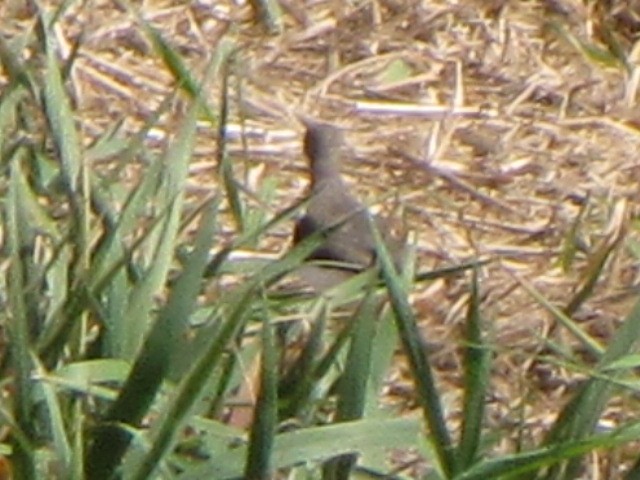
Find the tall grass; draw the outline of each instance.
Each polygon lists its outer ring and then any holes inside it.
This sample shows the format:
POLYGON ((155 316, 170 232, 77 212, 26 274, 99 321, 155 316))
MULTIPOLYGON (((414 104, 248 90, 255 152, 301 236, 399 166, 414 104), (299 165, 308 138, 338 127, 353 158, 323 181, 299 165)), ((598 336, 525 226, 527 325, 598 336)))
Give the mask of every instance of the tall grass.
MULTIPOLYGON (((356 473, 368 478, 411 478, 414 474, 388 465, 390 450, 418 451, 430 478, 579 478, 582 460, 591 452, 612 450, 638 440, 640 425, 633 421, 602 433, 595 428, 613 395, 627 395, 638 387, 629 372, 638 364, 634 351, 640 334, 640 304, 635 306, 607 346, 600 346, 570 320, 571 313, 587 298, 617 242, 600 248, 581 289, 563 311, 538 298, 563 327, 568 327, 597 360, 589 367, 569 357, 551 359, 589 374, 540 443, 506 455, 496 455, 494 446, 514 432, 492 431, 486 422, 485 404, 490 392, 492 356, 501 353, 492 343, 480 300, 481 274, 469 275, 470 292, 462 343, 462 400, 460 428, 454 426, 409 299, 414 276, 399 277, 382 244, 378 244, 383 292, 372 278, 356 278, 330 298, 278 297, 269 287, 296 267, 322 242, 323 231, 308 239, 279 259, 265 264, 215 298, 203 300, 202 286, 234 268, 231 254, 290 218, 303 204, 272 217, 265 215, 257 226, 247 221, 243 195, 220 140, 220 182, 210 198, 185 198, 185 186, 196 137, 196 119, 207 117, 223 135, 227 119, 224 92, 217 106, 207 103, 200 86, 214 81, 224 86, 236 45, 225 40, 217 46, 201 84, 192 77, 169 42, 139 18, 140 25, 175 78, 177 86, 146 126, 132 136, 122 136, 116 126, 95 144, 86 146, 69 91, 68 65, 61 61, 54 31, 57 14, 39 10, 37 33, 26 39, 37 55, 29 61, 18 56, 18 41, 0 41, 0 60, 11 81, 0 97, 4 309, 0 313, 0 325, 7 339, 1 370, 4 401, 0 409, 3 438, 0 447, 16 479, 57 478, 186 478, 349 478, 356 473), (383 388, 399 347, 407 360, 421 415, 403 413, 382 403, 383 388), (184 106, 184 116, 164 152, 155 152, 141 141, 157 119, 176 101, 184 106), (282 311, 314 319, 305 343, 295 360, 285 368, 280 361, 297 326, 278 321, 282 311), (142 174, 125 185, 91 165, 107 155, 116 170, 136 163, 142 174), (232 206, 238 232, 230 246, 221 247, 219 239, 226 204, 232 206), (359 291, 358 306, 338 330, 330 314, 359 291), (230 424, 230 420, 250 399, 246 425, 230 424), (257 392, 245 398, 237 393, 248 389, 257 392)), ((627 478, 638 478, 637 465, 627 478)))

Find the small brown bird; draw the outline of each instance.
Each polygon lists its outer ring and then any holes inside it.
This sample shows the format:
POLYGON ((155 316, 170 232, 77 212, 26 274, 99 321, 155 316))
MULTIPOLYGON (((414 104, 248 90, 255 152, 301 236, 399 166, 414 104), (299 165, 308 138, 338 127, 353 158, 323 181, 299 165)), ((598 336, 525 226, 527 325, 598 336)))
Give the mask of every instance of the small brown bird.
MULTIPOLYGON (((318 291, 324 291, 375 265, 376 257, 376 249, 370 221, 370 213, 364 205, 354 197, 342 179, 339 166, 344 146, 344 138, 341 131, 334 126, 309 120, 303 120, 307 128, 304 140, 304 152, 309 161, 311 179, 310 198, 306 213, 295 225, 294 236, 294 244, 317 231, 335 227, 328 235, 324 243, 309 256, 306 264, 298 271, 301 277, 318 291)), ((391 229, 386 220, 375 216, 374 221, 391 255, 397 270, 402 268, 406 250, 406 242, 391 234, 391 229)))

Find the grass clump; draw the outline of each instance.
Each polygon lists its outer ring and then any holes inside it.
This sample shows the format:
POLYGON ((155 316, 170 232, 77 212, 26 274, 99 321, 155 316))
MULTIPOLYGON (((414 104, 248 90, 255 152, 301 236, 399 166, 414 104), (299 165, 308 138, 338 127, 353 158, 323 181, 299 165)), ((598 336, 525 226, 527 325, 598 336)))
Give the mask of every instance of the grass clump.
MULTIPOLYGON (((88 119, 74 71, 88 72, 82 35, 69 49, 58 36, 71 1, 54 10, 29 2, 30 28, 0 40, 3 87, 0 97, 0 152, 2 160, 2 309, 0 323, 3 337, 0 466, 14 478, 328 478, 545 478, 581 478, 588 471, 606 471, 588 460, 600 454, 609 459, 610 478, 636 478, 640 462, 634 449, 640 429, 632 414, 640 319, 638 303, 629 306, 603 340, 577 321, 609 277, 609 267, 634 248, 626 203, 586 196, 576 208, 564 233, 549 239, 547 230, 502 223, 509 235, 524 235, 555 252, 558 270, 577 277, 574 290, 561 301, 537 288, 551 277, 521 275, 517 261, 535 252, 514 241, 511 248, 474 246, 479 254, 503 255, 501 261, 481 262, 466 276, 431 275, 426 284, 398 276, 382 244, 378 246, 384 293, 367 278, 357 278, 330 297, 285 296, 275 286, 323 241, 320 233, 274 259, 243 265, 234 255, 278 235, 281 227, 305 205, 303 200, 277 214, 267 206, 284 181, 274 175, 252 187, 251 167, 243 179, 239 163, 247 156, 230 146, 237 106, 263 108, 248 91, 259 81, 249 75, 246 37, 232 29, 220 35, 197 71, 164 33, 160 14, 155 24, 125 2, 119 4, 150 57, 162 67, 156 74, 172 86, 150 100, 143 121, 126 126, 128 119, 88 119), (455 382, 450 382, 438 348, 438 329, 424 325, 424 292, 437 293, 442 286, 459 287, 460 302, 446 314, 458 319, 458 333, 447 338, 457 362, 455 382), (517 289, 518 317, 545 317, 551 327, 536 338, 535 350, 505 344, 495 323, 517 289), (536 370, 550 365, 581 380, 545 413, 545 424, 531 434, 533 399, 555 394, 532 385, 536 370), (517 412, 499 416, 494 408, 506 358, 521 365, 527 394, 506 401, 517 412), (215 137, 217 169, 206 192, 192 184, 203 136, 215 137), (617 424, 604 429, 602 420, 614 407, 623 411, 617 424), (493 282, 495 271, 509 282, 506 290, 493 282), (410 386, 395 405, 394 391, 410 386), (502 294, 497 302, 487 298, 495 290, 502 294), (302 329, 305 342, 293 342, 302 329)), ((422 169, 453 190, 428 187, 448 210, 431 212, 446 220, 452 210, 482 233, 496 227, 495 212, 518 218, 509 202, 480 191, 487 178, 441 167, 436 158, 447 146, 434 130, 430 149, 435 161, 422 169)), ((361 60, 364 39, 352 39, 355 48, 342 54, 353 66, 316 85, 321 93, 357 72, 377 95, 395 95, 395 114, 421 105, 409 105, 422 63, 410 52, 361 60), (389 61, 376 75, 365 68, 389 61)), ((252 2, 269 32, 287 30, 286 18, 274 2, 252 2)), ((554 29, 588 62, 593 52, 566 27, 554 29)), ((431 18, 436 36, 463 30, 438 30, 440 21, 463 22, 448 9, 431 18)), ((369 14, 359 10, 335 25, 344 32, 369 14)), ((618 59, 626 47, 607 29, 610 47, 618 59)), ((391 49, 393 29, 381 30, 379 40, 391 49)), ((298 87, 317 65, 313 64, 293 82, 298 87)), ((505 115, 516 117, 519 103, 514 101, 505 115)), ((382 106, 362 100, 361 112, 382 106)), ((453 251, 463 235, 451 235, 453 251)), ((599 62, 611 68, 630 62, 599 62)), ((419 157, 405 156, 416 170, 419 157)))

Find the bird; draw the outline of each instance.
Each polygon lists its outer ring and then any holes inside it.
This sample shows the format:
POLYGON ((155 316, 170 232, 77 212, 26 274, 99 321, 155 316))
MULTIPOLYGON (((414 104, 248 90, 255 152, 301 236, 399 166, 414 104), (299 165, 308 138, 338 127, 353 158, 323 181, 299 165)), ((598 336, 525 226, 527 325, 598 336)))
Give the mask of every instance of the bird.
POLYGON ((323 292, 376 265, 376 244, 372 228, 373 220, 390 254, 396 269, 401 271, 406 253, 406 240, 393 234, 387 219, 372 215, 365 205, 356 198, 348 184, 343 181, 340 170, 340 165, 345 147, 345 140, 342 130, 334 125, 308 119, 302 120, 306 128, 303 143, 304 154, 309 163, 310 183, 306 213, 295 223, 293 238, 294 245, 318 231, 326 231, 327 235, 322 244, 308 256, 305 263, 298 271, 299 276, 316 291, 323 292))

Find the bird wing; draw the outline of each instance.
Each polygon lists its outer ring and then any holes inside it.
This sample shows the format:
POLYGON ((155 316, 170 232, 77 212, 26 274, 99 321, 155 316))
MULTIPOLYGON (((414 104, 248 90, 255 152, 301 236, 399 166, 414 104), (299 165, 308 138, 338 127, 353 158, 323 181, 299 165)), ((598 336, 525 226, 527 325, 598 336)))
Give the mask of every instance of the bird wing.
POLYGON ((375 257, 375 249, 370 240, 370 235, 366 235, 353 223, 355 219, 345 219, 344 223, 337 226, 333 223, 319 221, 316 217, 306 215, 297 221, 294 230, 294 242, 296 243, 318 231, 328 231, 327 238, 307 259, 325 261, 338 264, 343 268, 357 271, 371 266, 375 257), (334 225, 335 229, 331 230, 334 225))

